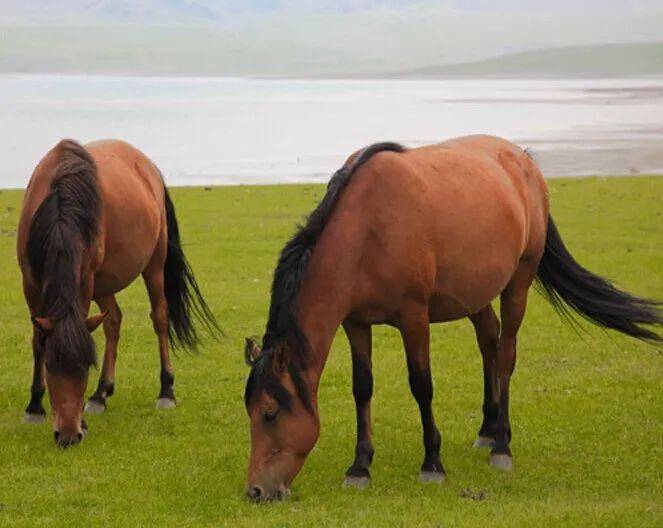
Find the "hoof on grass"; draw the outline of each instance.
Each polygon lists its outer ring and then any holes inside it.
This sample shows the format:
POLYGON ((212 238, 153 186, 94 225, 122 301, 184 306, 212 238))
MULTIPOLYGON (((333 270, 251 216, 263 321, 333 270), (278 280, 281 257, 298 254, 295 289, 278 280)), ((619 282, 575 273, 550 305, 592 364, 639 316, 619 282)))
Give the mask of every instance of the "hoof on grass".
POLYGON ((438 484, 444 483, 446 478, 446 474, 442 472, 421 471, 419 477, 419 481, 423 483, 440 483, 438 484))
POLYGON ((159 398, 156 403, 156 408, 159 409, 171 409, 176 407, 176 403, 174 399, 168 398, 159 398))
POLYGON ((24 424, 25 423, 32 424, 37 424, 42 423, 45 421, 46 415, 41 413, 35 414, 25 412, 23 419, 24 424))
POLYGON ((490 465, 495 468, 502 471, 509 472, 513 471, 514 466, 512 457, 508 454, 496 453, 490 455, 490 465))
POLYGON ((106 410, 106 404, 93 400, 88 400, 85 406, 84 412, 88 414, 92 414, 94 415, 99 414, 103 414, 106 410))
POLYGON ((346 476, 343 485, 343 489, 350 489, 348 488, 362 490, 368 487, 371 481, 369 477, 359 476, 346 476))
POLYGON ((482 436, 478 436, 473 445, 474 448, 489 448, 493 446, 495 442, 493 438, 489 437, 482 436))

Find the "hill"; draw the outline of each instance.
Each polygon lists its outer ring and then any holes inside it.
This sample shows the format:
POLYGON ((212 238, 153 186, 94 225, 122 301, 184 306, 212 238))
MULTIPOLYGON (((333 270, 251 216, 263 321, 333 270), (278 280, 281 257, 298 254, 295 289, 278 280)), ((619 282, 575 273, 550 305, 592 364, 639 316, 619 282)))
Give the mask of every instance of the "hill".
POLYGON ((486 76, 499 77, 521 76, 534 77, 548 76, 561 77, 609 77, 663 74, 663 42, 610 44, 543 49, 512 54, 486 60, 457 64, 445 64, 399 72, 389 76, 398 77, 432 78, 441 77, 482 77, 486 76))

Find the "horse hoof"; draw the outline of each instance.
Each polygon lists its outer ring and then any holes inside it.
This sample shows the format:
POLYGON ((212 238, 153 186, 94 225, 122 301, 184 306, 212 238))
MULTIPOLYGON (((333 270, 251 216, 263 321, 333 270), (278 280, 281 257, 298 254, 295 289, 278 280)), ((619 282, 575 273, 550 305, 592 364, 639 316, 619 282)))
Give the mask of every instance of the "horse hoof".
POLYGON ((88 414, 98 415, 104 413, 106 409, 106 404, 93 400, 88 400, 85 406, 84 412, 88 414))
POLYGON ((371 481, 369 477, 346 476, 343 485, 344 489, 354 488, 355 489, 362 490, 368 487, 371 481))
POLYGON ((478 436, 473 445, 474 448, 488 448, 493 446, 495 442, 493 438, 484 436, 478 436))
POLYGON ((446 478, 446 474, 442 472, 421 471, 419 477, 419 481, 423 483, 440 483, 440 484, 444 482, 446 478))
POLYGON ((26 412, 24 415, 23 420, 24 423, 33 424, 37 424, 42 423, 45 421, 46 415, 41 413, 35 414, 30 413, 26 412))
POLYGON ((513 460, 511 456, 507 454, 500 453, 496 453, 490 455, 490 465, 495 468, 502 471, 509 472, 513 471, 513 460))
POLYGON ((159 409, 171 409, 176 407, 176 403, 174 399, 168 398, 159 398, 156 403, 156 408, 159 409))

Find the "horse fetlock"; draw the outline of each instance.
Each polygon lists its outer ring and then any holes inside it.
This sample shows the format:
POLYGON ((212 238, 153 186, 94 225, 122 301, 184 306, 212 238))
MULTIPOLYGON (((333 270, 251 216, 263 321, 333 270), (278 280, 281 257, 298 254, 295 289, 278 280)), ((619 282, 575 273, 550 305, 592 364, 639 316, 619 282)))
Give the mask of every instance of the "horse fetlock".
POLYGON ((157 403, 157 408, 170 408, 175 407, 175 396, 173 387, 175 378, 173 373, 163 368, 160 375, 161 387, 157 403))
POLYGON ((446 473, 444 468, 438 456, 435 457, 430 459, 427 458, 423 463, 421 467, 421 473, 424 474, 433 473, 440 474, 444 475, 446 473))
POLYGON ((33 393, 30 401, 25 410, 26 415, 45 416, 46 412, 42 404, 42 398, 44 393, 43 392, 39 393, 33 393))

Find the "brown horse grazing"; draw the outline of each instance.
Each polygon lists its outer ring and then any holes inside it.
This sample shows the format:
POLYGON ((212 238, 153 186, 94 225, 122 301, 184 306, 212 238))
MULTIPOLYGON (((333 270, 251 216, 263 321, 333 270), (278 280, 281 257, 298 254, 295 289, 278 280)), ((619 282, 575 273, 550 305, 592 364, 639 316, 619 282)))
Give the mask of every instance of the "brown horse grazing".
POLYGON ((161 363, 161 389, 157 406, 163 408, 175 406, 173 370, 169 358, 169 341, 194 348, 198 338, 191 319, 195 314, 212 332, 218 328, 202 296, 182 250, 174 208, 157 167, 140 151, 121 141, 100 141, 82 146, 73 141, 63 140, 47 153, 35 169, 26 191, 18 231, 17 254, 23 277, 23 289, 33 322, 34 374, 30 401, 26 410, 26 422, 42 421, 46 414, 41 402, 46 383, 55 414, 54 431, 56 442, 63 447, 79 443, 86 428, 82 415, 89 368, 96 363, 95 345, 90 333, 103 322, 106 344, 103 365, 98 387, 85 409, 101 413, 114 390, 115 364, 122 314, 114 296, 142 273, 149 295, 153 325, 158 338, 161 363), (103 312, 86 319, 91 302, 95 301, 103 312))
POLYGON ((439 456, 441 440, 431 409, 433 391, 429 365, 429 324, 468 317, 474 326, 483 361, 485 386, 482 424, 476 446, 491 446, 491 464, 501 469, 511 469, 509 402, 509 381, 515 365, 517 332, 524 316, 529 288, 535 278, 558 311, 569 307, 596 324, 645 340, 660 341, 659 335, 639 325, 663 323, 656 303, 623 292, 579 265, 565 247, 549 213, 545 180, 534 162, 518 147, 497 137, 471 136, 410 150, 393 143, 376 144, 354 154, 330 181, 325 197, 284 248, 275 271, 268 322, 261 347, 247 339, 247 359, 251 366, 244 399, 250 419, 251 449, 248 471, 248 496, 257 502, 283 497, 316 442, 319 432, 317 389, 336 329, 342 324, 350 342, 353 367, 353 387, 357 416, 356 456, 346 475, 346 484, 362 487, 369 483, 369 468, 374 452, 371 440, 370 405, 373 383, 371 369, 371 325, 385 323, 398 327, 404 341, 411 390, 420 408, 425 455, 421 470, 422 481, 442 481, 446 475, 439 456), (502 329, 490 303, 499 295, 502 329))

